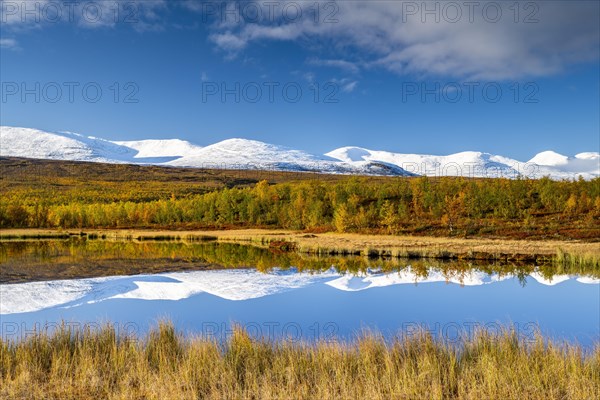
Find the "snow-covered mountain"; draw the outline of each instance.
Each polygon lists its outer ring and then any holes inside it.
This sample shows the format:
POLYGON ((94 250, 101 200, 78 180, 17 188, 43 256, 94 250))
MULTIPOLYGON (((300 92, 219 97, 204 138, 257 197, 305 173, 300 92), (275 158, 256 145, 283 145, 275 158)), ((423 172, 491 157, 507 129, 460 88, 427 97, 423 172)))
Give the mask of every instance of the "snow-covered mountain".
POLYGON ((571 173, 584 175, 584 177, 589 176, 599 176, 599 169, 600 157, 598 152, 588 152, 580 153, 571 158, 552 151, 546 151, 538 154, 529 161, 530 164, 538 165, 540 170, 539 172, 543 174, 546 171, 552 171, 557 174, 561 172, 567 174, 571 173))
POLYGON ((517 161, 502 157, 480 152, 463 152, 445 156, 391 153, 384 151, 375 151, 357 147, 342 147, 326 154, 331 157, 346 162, 356 162, 378 160, 399 166, 417 175, 438 176, 461 176, 494 177, 502 176, 507 177, 516 177, 519 173, 513 166, 517 161))
POLYGON ((536 178, 548 176, 554 179, 573 179, 582 176, 585 180, 600 176, 600 156, 598 152, 581 153, 571 157, 548 151, 537 154, 526 163, 499 155, 469 151, 444 156, 394 153, 354 147, 343 147, 322 155, 315 155, 303 151, 246 139, 230 139, 202 147, 180 139, 125 141, 111 141, 68 132, 47 132, 34 129, 10 127, 0 127, 0 156, 115 163, 128 163, 207 168, 267 170, 346 174, 408 176, 413 175, 483 177, 501 177, 514 178, 521 176, 536 178))
POLYGON ((18 128, 2 126, 0 130, 0 156, 5 156, 46 159, 99 162, 112 163, 139 163, 160 164, 180 157, 184 154, 191 154, 199 147, 187 142, 179 140, 148 140, 132 142, 114 142, 99 138, 84 136, 76 133, 66 132, 48 132, 26 128, 18 128))
POLYGON ((581 176, 585 179, 591 179, 600 176, 600 154, 596 152, 581 153, 572 158, 550 151, 540 153, 527 162, 523 162, 502 156, 479 152, 468 151, 444 156, 394 153, 383 151, 375 151, 357 147, 343 147, 325 154, 331 157, 349 163, 365 161, 381 161, 398 166, 409 172, 419 175, 434 176, 496 177, 515 178, 519 176, 538 178, 549 176, 554 179, 569 179, 581 176))
POLYGON ((377 161, 367 161, 348 163, 326 156, 313 155, 306 152, 246 139, 231 139, 203 147, 179 139, 128 141, 112 141, 63 132, 47 132, 33 129, 8 127, 2 126, 0 130, 0 156, 116 163, 129 163, 202 168, 240 169, 288 171, 343 174, 407 176, 412 175, 397 166, 377 161))
POLYGON ((202 168, 243 169, 254 169, 332 173, 382 175, 410 175, 399 167, 375 161, 368 161, 349 163, 326 156, 313 155, 302 151, 252 140, 236 139, 225 140, 203 148, 192 155, 184 156, 167 164, 173 166, 197 167, 202 168))
POLYGON ((6 127, 2 126, 0 130, 0 156, 8 156, 47 159, 104 162, 130 162, 137 153, 134 149, 105 140, 92 137, 88 137, 71 132, 51 133, 33 129, 6 127))
MULTIPOLYGON (((392 286, 439 283, 454 284, 467 287, 495 284, 515 277, 507 275, 488 274, 476 271, 457 276, 449 276, 440 270, 432 269, 426 277, 419 275, 410 269, 389 273, 371 271, 358 275, 337 272, 334 268, 317 274, 300 272, 294 269, 284 270, 276 269, 268 273, 262 273, 256 270, 212 270, 168 273, 153 275, 119 276, 69 280, 7 284, 0 284, 0 315, 29 312, 52 308, 68 308, 117 299, 154 300, 183 300, 202 293, 209 294, 230 301, 241 301, 259 298, 316 285, 325 285, 341 291, 354 292, 392 286)), ((543 285, 556 285, 571 280, 584 284, 600 284, 600 280, 592 277, 582 276, 556 275, 550 279, 534 271, 530 276, 532 282, 543 285)))

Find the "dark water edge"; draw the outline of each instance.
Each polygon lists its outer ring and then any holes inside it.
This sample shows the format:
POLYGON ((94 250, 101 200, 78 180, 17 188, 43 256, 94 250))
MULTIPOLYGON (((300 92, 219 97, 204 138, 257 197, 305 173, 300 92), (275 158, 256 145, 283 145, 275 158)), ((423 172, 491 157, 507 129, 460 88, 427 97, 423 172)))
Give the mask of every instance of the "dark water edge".
POLYGON ((230 243, 165 241, 129 241, 89 240, 85 238, 71 238, 67 240, 22 240, 0 241, 0 284, 69 279, 77 279, 110 276, 149 274, 183 271, 194 271, 233 268, 255 268, 261 271, 267 271, 273 268, 296 268, 301 271, 325 271, 332 267, 341 272, 360 273, 374 268, 389 272, 399 271, 408 267, 425 275, 430 267, 456 274, 475 271, 515 276, 522 280, 536 270, 548 279, 555 275, 570 274, 600 278, 600 268, 585 265, 551 264, 540 264, 524 261, 504 261, 436 259, 414 259, 353 255, 302 254, 295 252, 284 252, 277 249, 230 243))

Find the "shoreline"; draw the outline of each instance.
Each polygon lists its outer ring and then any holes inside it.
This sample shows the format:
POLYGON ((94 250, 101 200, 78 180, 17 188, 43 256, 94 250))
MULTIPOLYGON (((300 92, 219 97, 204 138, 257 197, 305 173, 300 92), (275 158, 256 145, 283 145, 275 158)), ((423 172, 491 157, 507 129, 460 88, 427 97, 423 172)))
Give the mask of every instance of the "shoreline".
POLYGON ((0 241, 36 239, 64 239, 70 237, 79 237, 100 238, 108 240, 157 240, 210 241, 247 244, 263 247, 274 247, 287 251, 297 251, 301 253, 339 255, 349 254, 369 256, 419 258, 493 259, 504 258, 521 260, 527 256, 556 258, 559 253, 574 255, 583 255, 600 258, 600 246, 597 242, 556 240, 529 240, 437 237, 383 235, 327 232, 314 234, 301 231, 277 229, 202 230, 185 230, 121 229, 72 229, 66 230, 52 229, 24 228, 22 229, 0 229, 0 241))
POLYGON ((345 238, 353 244, 335 248, 321 247, 329 241, 341 242, 339 237, 320 236, 288 232, 263 232, 246 232, 232 232, 220 237, 207 234, 215 232, 202 232, 202 236, 177 236, 144 232, 143 236, 124 235, 120 232, 70 232, 72 236, 67 233, 51 232, 39 232, 42 239, 33 238, 29 232, 30 239, 18 238, 0 241, 0 284, 67 279, 79 279, 105 276, 154 274, 212 269, 256 268, 264 272, 272 268, 296 268, 302 271, 323 271, 335 266, 346 272, 356 273, 374 268, 392 271, 410 267, 422 271, 437 267, 446 270, 462 271, 466 269, 505 273, 527 274, 539 268, 545 275, 566 274, 600 276, 600 265, 595 254, 578 256, 562 252, 553 255, 472 251, 463 246, 461 252, 451 252, 442 246, 417 248, 399 247, 367 247, 348 250, 358 239, 366 240, 365 236, 358 238, 345 238), (313 241, 312 247, 301 241, 313 241))

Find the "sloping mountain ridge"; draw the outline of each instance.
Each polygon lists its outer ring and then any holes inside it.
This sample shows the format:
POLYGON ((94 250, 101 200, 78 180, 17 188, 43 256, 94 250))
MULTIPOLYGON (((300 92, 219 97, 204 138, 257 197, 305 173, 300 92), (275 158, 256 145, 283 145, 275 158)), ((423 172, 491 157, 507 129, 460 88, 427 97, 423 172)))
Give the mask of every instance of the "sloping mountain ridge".
POLYGON ((419 175, 436 176, 464 176, 487 177, 515 177, 520 173, 512 166, 516 161, 486 153, 468 151, 445 156, 394 153, 385 151, 375 151, 357 147, 343 147, 327 153, 330 157, 348 162, 370 161, 374 160, 387 162, 419 175))
POLYGON ((185 156, 170 162, 166 165, 205 168, 245 169, 332 173, 350 174, 385 175, 397 175, 402 176, 411 174, 394 165, 385 165, 378 162, 368 161, 357 163, 348 163, 326 156, 319 156, 302 151, 252 140, 236 138, 222 141, 203 148, 191 156, 185 156))
POLYGON ((469 151, 444 156, 395 153, 371 150, 359 147, 342 147, 323 155, 315 155, 299 150, 247 139, 229 139, 203 147, 179 139, 124 141, 113 141, 67 132, 48 132, 34 129, 2 126, 0 130, 0 156, 113 163, 151 164, 156 165, 202 168, 269 170, 360 175, 380 175, 403 176, 423 175, 430 176, 498 177, 515 178, 522 176, 533 178, 548 176, 554 179, 575 179, 580 176, 586 179, 592 179, 600 176, 600 154, 596 152, 582 153, 569 157, 550 151, 539 153, 526 163, 502 156, 479 152, 469 151))
POLYGON ((8 127, 2 126, 0 130, 0 156, 113 163, 152 164, 156 165, 201 168, 242 169, 306 172, 340 174, 406 176, 413 175, 394 165, 369 161, 353 163, 345 163, 329 157, 313 155, 302 151, 246 139, 229 139, 205 147, 201 147, 179 139, 161 140, 122 141, 116 142, 64 132, 47 132, 34 129, 8 127))

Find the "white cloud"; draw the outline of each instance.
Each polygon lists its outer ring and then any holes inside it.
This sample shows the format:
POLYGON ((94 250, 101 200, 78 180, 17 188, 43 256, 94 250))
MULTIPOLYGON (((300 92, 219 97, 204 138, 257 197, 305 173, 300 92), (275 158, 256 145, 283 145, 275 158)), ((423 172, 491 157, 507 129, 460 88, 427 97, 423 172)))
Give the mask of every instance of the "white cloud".
POLYGON ((308 82, 310 83, 314 83, 316 78, 316 76, 315 74, 311 72, 308 72, 303 74, 303 78, 308 82))
POLYGON ((332 81, 342 92, 349 93, 353 92, 357 87, 359 82, 354 80, 351 80, 347 78, 342 78, 344 79, 332 79, 332 81))
MULTIPOLYGON (((322 65, 335 66, 349 71, 361 68, 384 68, 399 74, 449 76, 464 79, 510 79, 545 76, 557 73, 576 63, 597 60, 599 55, 600 31, 598 18, 600 3, 585 1, 519 2, 516 8, 514 2, 476 2, 472 9, 463 2, 451 2, 459 6, 460 16, 447 6, 448 2, 433 2, 373 1, 336 1, 337 8, 322 12, 318 22, 310 11, 314 3, 287 1, 278 2, 280 11, 290 2, 304 5, 303 17, 288 21, 284 18, 247 22, 242 17, 234 27, 229 23, 225 32, 216 25, 211 39, 217 46, 231 53, 243 51, 250 43, 265 40, 296 41, 310 45, 321 42, 327 43, 328 55, 321 61, 315 57, 313 61, 322 65), (335 22, 327 23, 324 16, 333 12, 335 22), (425 6, 429 10, 437 8, 437 15, 423 12, 425 6), (356 54, 360 54, 360 62, 356 61, 356 54), (501 7, 498 15, 497 5, 501 7)), ((263 2, 258 0, 257 5, 265 10, 263 14, 268 15, 263 2)))
POLYGON ((357 63, 350 62, 342 59, 321 59, 313 58, 308 60, 308 63, 312 65, 338 68, 352 73, 359 73, 359 68, 357 63))
POLYGON ((8 49, 15 50, 19 49, 18 43, 15 39, 11 38, 0 38, 0 48, 4 49, 8 49))
MULTIPOLYGON (((1 0, 0 17, 5 32, 12 36, 21 29, 42 28, 65 22, 88 28, 110 28, 123 24, 140 31, 161 29, 165 25, 166 13, 171 7, 180 11, 193 12, 210 30, 209 39, 231 59, 256 42, 283 41, 300 43, 310 52, 308 64, 337 68, 355 75, 364 69, 381 68, 403 75, 446 76, 461 79, 511 79, 546 76, 558 73, 577 63, 597 60, 600 52, 599 2, 582 0, 568 1, 475 2, 413 1, 326 1, 322 2, 289 0, 269 2, 263 0, 222 2, 228 4, 217 9, 216 15, 206 15, 205 2, 188 0, 182 3, 157 0, 100 0, 76 3, 72 21, 66 5, 74 3, 51 0, 37 0, 33 2, 1 0), (23 15, 20 6, 40 8, 41 21, 23 15), (62 15, 57 22, 50 21, 56 6, 60 8, 62 15), (502 14, 497 22, 491 22, 499 4, 502 14), (433 14, 424 12, 424 8, 438 10, 433 14), (254 18, 254 10, 260 10, 260 18, 254 18), (101 17, 96 18, 94 10, 100 10, 101 17), (299 6, 303 15, 295 14, 299 6), (94 4, 84 11, 84 6, 94 4)), ((9 48, 11 43, 9 38, 2 47, 9 48)))
POLYGON ((219 47, 224 50, 228 52, 234 53, 246 47, 247 43, 247 39, 242 38, 230 32, 221 33, 215 34, 210 35, 210 39, 219 47))
POLYGON ((349 93, 354 91, 358 84, 358 81, 351 81, 353 82, 346 83, 346 84, 342 86, 342 91, 349 93))

